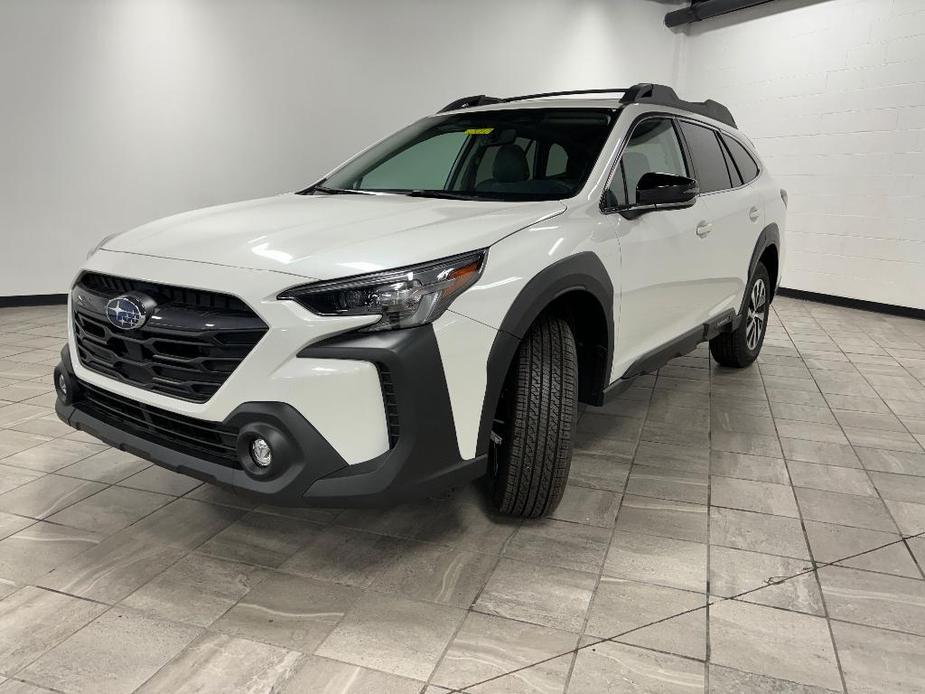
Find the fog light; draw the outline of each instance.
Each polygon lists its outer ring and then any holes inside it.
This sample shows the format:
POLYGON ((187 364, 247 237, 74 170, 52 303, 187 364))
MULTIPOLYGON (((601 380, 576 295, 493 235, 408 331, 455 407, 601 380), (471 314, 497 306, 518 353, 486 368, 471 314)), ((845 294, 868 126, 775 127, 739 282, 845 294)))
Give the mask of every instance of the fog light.
POLYGON ((63 373, 59 373, 57 381, 58 389, 62 397, 66 399, 68 394, 68 390, 67 383, 66 379, 63 373))
POLYGON ((270 466, 272 459, 272 452, 269 444, 264 438, 256 438, 251 442, 250 449, 251 457, 256 465, 263 468, 270 466))

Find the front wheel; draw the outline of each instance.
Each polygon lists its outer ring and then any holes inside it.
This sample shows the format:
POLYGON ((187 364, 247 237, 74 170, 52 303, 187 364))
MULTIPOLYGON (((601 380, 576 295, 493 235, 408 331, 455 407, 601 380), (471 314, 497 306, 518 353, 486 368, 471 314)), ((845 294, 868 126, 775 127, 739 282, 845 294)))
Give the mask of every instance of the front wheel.
POLYGON ((489 473, 494 504, 502 513, 527 518, 540 517, 554 510, 561 499, 569 472, 577 413, 577 391, 578 373, 575 340, 568 323, 563 319, 549 316, 538 319, 520 345, 506 379, 491 432, 489 473))
POLYGON ((748 300, 739 326, 733 332, 721 334, 710 340, 710 351, 713 357, 720 365, 738 368, 743 368, 754 362, 760 352, 765 336, 769 312, 771 291, 769 273, 763 264, 759 261, 746 288, 748 300))

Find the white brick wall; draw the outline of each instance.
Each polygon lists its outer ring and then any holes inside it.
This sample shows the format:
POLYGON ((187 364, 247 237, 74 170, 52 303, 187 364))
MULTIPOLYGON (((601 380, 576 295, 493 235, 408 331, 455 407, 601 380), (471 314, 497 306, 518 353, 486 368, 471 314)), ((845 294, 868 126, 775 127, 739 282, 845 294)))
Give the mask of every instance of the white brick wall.
POLYGON ((789 242, 783 283, 786 287, 925 309, 925 0, 832 0, 814 3, 796 0, 780 0, 772 4, 691 25, 682 43, 678 83, 683 98, 715 98, 729 105, 741 128, 751 136, 770 169, 790 194, 789 242))

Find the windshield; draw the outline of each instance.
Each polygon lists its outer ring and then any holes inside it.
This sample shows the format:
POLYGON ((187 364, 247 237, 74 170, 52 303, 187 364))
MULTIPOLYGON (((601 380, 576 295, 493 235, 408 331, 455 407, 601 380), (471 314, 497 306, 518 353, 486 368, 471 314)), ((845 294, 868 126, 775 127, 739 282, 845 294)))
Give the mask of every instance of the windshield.
POLYGON ((572 197, 581 189, 599 155, 615 119, 615 113, 609 109, 529 109, 486 111, 432 116, 421 120, 391 136, 336 171, 319 185, 305 192, 336 193, 346 191, 384 192, 448 198, 502 200, 550 200, 572 197))

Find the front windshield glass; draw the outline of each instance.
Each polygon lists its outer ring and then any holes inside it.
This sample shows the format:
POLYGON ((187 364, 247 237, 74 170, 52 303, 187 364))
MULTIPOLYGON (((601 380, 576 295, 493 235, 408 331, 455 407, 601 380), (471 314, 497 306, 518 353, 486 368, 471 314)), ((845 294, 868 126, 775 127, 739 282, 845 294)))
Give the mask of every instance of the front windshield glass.
POLYGON ((503 110, 441 115, 425 118, 391 136, 335 172, 314 189, 328 192, 361 191, 395 193, 448 198, 502 200, 549 200, 573 197, 584 184, 610 132, 615 116, 612 110, 595 109, 558 108, 503 110))

